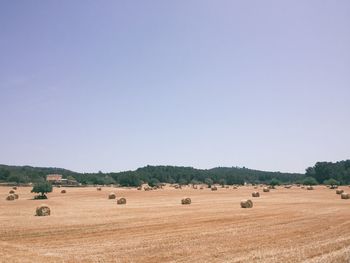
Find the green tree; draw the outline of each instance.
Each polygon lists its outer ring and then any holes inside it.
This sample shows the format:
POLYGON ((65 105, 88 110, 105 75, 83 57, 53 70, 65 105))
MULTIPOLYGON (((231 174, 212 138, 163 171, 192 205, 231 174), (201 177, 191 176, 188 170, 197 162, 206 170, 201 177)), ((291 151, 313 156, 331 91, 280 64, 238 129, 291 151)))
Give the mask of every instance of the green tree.
POLYGON ((7 180, 7 179, 10 175, 10 171, 6 169, 0 169, 0 180, 5 180, 3 181, 7 180))
POLYGON ((219 183, 222 187, 224 187, 226 183, 227 183, 225 179, 221 179, 220 178, 219 183))
POLYGON ((45 181, 46 182, 41 182, 34 184, 33 189, 30 191, 33 193, 40 193, 40 198, 46 199, 47 198, 45 194, 51 192, 52 192, 52 185, 50 183, 45 181))
POLYGON ((329 179, 324 181, 323 184, 328 185, 335 186, 340 184, 341 183, 333 178, 331 178, 329 179))
POLYGON ((205 182, 208 186, 209 189, 212 185, 213 183, 213 180, 210 178, 206 178, 205 181, 205 182))
POLYGON ((312 177, 308 176, 310 177, 306 177, 303 181, 303 185, 317 185, 318 183, 316 179, 312 177))
POLYGON ((161 182, 156 178, 152 178, 148 183, 149 186, 153 187, 159 184, 161 182))
POLYGON ((186 185, 187 183, 187 182, 184 178, 180 178, 179 180, 179 184, 182 185, 186 185))
POLYGON ((68 177, 67 175, 67 180, 74 181, 76 180, 75 177, 69 175, 68 177))
POLYGON ((7 179, 8 182, 23 183, 27 183, 29 182, 29 178, 25 175, 19 174, 11 174, 7 179))
POLYGON ((274 178, 270 181, 269 185, 270 184, 272 186, 276 186, 280 185, 280 181, 278 179, 274 178))

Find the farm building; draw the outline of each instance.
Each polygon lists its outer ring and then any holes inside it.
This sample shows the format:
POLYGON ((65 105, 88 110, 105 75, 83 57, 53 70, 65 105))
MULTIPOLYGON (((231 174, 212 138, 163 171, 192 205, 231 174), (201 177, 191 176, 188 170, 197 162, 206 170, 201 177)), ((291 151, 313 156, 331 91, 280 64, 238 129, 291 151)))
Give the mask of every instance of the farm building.
POLYGON ((55 185, 68 185, 75 186, 80 184, 75 180, 67 179, 62 178, 62 175, 58 174, 50 174, 46 176, 46 180, 51 183, 55 185))
POLYGON ((50 174, 46 176, 46 180, 51 183, 56 184, 61 184, 62 182, 62 175, 58 174, 50 174))

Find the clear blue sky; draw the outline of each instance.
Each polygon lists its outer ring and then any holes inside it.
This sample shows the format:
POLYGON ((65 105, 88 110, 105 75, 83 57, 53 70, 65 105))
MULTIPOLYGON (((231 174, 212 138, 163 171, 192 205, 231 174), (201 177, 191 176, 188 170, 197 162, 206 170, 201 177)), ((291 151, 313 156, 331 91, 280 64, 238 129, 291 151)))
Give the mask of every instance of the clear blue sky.
POLYGON ((164 164, 209 168, 217 166, 245 166, 251 168, 278 171, 302 172, 317 161, 334 161, 350 158, 350 1, 341 0, 317 1, 161 1, 26 1, 2 0, 0 6, 0 163, 7 164, 61 167, 78 171, 116 171, 133 169, 149 164, 153 165, 164 164))

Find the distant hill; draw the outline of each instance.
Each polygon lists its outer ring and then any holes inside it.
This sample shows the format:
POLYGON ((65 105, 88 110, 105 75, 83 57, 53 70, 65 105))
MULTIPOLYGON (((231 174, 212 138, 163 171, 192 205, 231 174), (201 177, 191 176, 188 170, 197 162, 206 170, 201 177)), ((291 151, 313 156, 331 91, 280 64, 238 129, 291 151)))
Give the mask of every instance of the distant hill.
POLYGON ((34 182, 42 180, 46 177, 47 174, 61 174, 65 177, 70 176, 74 177, 77 173, 65 169, 59 168, 36 167, 28 166, 17 166, 1 165, 0 163, 0 181, 23 183, 34 182))
POLYGON ((210 169, 196 169, 192 167, 172 166, 147 166, 134 171, 130 171, 111 173, 79 173, 65 169, 59 168, 41 167, 0 165, 0 182, 9 182, 22 183, 35 182, 45 180, 46 174, 62 174, 64 178, 73 178, 83 184, 119 184, 123 186, 137 186, 144 182, 154 185, 160 182, 186 184, 192 183, 196 184, 201 183, 239 184, 246 182, 251 183, 269 183, 272 179, 276 179, 281 183, 293 183, 302 182, 307 177, 314 177, 320 184, 331 178, 335 179, 341 184, 350 184, 350 160, 335 162, 318 162, 312 167, 306 168, 306 174, 294 173, 270 172, 237 167, 218 167, 210 169))
POLYGON ((300 182, 305 176, 304 174, 261 171, 251 169, 235 167, 219 167, 211 169, 196 169, 191 167, 171 166, 147 166, 133 171, 129 171, 113 173, 79 173, 65 169, 59 168, 41 167, 0 165, 0 182, 11 182, 22 183, 35 182, 44 180, 46 175, 54 173, 62 174, 64 178, 72 177, 82 184, 109 184, 116 183, 125 186, 137 186, 144 182, 153 185, 160 182, 185 184, 192 183, 204 183, 211 180, 213 183, 230 184, 243 184, 244 182, 255 183, 268 183, 274 178, 278 180, 282 183, 287 183, 300 182))

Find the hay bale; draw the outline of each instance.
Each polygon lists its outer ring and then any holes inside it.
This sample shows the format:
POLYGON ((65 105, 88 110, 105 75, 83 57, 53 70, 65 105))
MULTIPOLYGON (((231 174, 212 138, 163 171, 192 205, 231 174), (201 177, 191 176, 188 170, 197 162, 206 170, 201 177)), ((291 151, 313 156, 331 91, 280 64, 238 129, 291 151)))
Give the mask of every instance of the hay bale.
POLYGON ((314 190, 313 186, 307 186, 307 190, 314 190))
POLYGON ((108 199, 116 199, 116 194, 115 193, 111 193, 108 195, 108 199))
POLYGON ((190 204, 191 204, 191 199, 189 198, 185 198, 181 200, 181 204, 185 205, 190 204))
POLYGON ((252 197, 260 197, 260 196, 259 192, 253 192, 252 195, 252 197))
POLYGON ((10 190, 9 193, 10 194, 14 194, 16 192, 14 190, 10 190))
POLYGON ((237 186, 233 186, 233 189, 237 189, 237 186))
POLYGON ((15 186, 11 188, 14 190, 17 190, 17 187, 15 186))
POLYGON ((103 189, 101 187, 97 187, 97 191, 101 191, 103 189))
POLYGON ((217 191, 217 187, 216 186, 212 186, 211 189, 213 191, 217 191))
POLYGON ((254 189, 258 189, 258 186, 254 186, 254 189))
POLYGON ((205 188, 202 186, 201 185, 200 190, 203 190, 205 188))
POLYGON ((9 194, 6 198, 7 201, 11 201, 15 200, 15 198, 14 194, 9 194))
POLYGON ((117 200, 117 204, 126 204, 126 199, 125 198, 121 198, 117 200))
POLYGON ((340 195, 341 194, 345 191, 341 189, 337 189, 336 192, 336 194, 340 195))
POLYGON ((341 193, 341 199, 350 199, 350 194, 346 193, 342 192, 344 193, 341 193))
POLYGON ((36 216, 49 216, 51 212, 49 207, 46 205, 42 205, 36 208, 36 216))
POLYGON ((241 206, 241 208, 252 208, 253 206, 253 202, 249 199, 245 200, 242 200, 240 204, 241 206))
POLYGON ((65 194, 66 192, 66 190, 64 189, 60 191, 62 192, 60 193, 65 194))
POLYGON ((263 192, 269 192, 271 190, 269 188, 265 187, 263 188, 263 192))
POLYGON ((137 187, 137 190, 142 190, 142 189, 141 185, 140 187, 137 187))
POLYGON ((15 193, 12 195, 16 198, 14 199, 18 199, 19 197, 19 195, 15 193))

